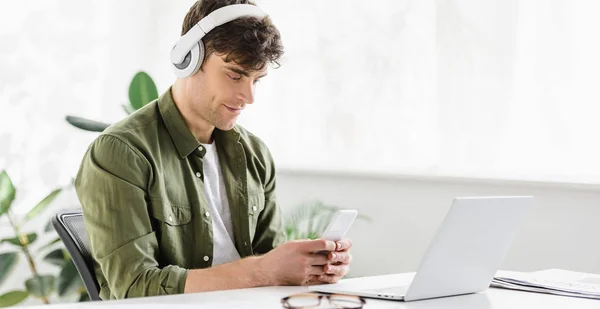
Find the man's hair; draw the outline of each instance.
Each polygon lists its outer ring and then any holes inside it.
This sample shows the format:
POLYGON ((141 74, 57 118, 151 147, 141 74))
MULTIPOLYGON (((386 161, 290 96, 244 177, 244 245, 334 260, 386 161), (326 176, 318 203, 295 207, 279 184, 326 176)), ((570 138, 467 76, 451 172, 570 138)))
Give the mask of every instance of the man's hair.
MULTIPOLYGON (((213 53, 226 56, 225 61, 228 62, 232 61, 249 71, 259 71, 269 64, 279 65, 278 59, 283 55, 283 47, 278 29, 274 25, 268 16, 262 19, 251 17, 243 17, 214 28, 203 37, 205 52, 204 61, 213 53)), ((232 4, 255 4, 248 0, 198 0, 189 10, 184 19, 182 27, 182 35, 186 33, 203 18, 217 9, 232 4)))

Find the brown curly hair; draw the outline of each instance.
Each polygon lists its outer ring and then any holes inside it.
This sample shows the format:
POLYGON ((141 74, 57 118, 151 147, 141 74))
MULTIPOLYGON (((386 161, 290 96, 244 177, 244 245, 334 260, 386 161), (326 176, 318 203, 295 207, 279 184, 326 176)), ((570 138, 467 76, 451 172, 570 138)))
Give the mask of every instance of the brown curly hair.
MULTIPOLYGON (((279 59, 283 54, 283 47, 279 31, 268 16, 262 19, 251 17, 239 18, 215 28, 205 35, 203 39, 205 50, 204 60, 213 53, 226 56, 225 61, 229 62, 233 61, 247 70, 254 71, 262 70, 267 64, 274 64, 279 67, 279 59)), ((248 4, 255 5, 252 1, 246 0, 198 0, 189 10, 184 19, 182 27, 182 35, 186 33, 203 18, 215 10, 231 4, 248 4)))

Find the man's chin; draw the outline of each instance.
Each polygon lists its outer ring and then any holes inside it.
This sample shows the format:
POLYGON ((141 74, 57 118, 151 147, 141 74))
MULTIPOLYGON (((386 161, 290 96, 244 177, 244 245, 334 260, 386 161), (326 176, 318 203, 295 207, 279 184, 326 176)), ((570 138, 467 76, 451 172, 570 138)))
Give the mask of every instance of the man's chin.
POLYGON ((214 126, 216 127, 216 128, 222 131, 227 131, 231 130, 235 126, 236 122, 232 122, 230 123, 222 124, 214 126))

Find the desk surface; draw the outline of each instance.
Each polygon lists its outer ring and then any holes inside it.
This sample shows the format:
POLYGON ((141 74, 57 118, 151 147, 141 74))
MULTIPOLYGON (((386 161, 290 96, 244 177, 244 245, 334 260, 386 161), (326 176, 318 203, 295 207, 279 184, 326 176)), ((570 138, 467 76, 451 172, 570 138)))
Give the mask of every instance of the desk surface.
MULTIPOLYGON (((66 304, 59 304, 47 306, 33 306, 27 308, 63 308, 67 309, 76 308, 98 308, 98 306, 110 306, 110 308, 142 308, 146 309, 159 308, 193 308, 197 309, 212 308, 242 308, 281 309, 280 299, 296 293, 309 292, 307 287, 265 287, 258 288, 166 296, 141 298, 104 302, 97 302, 66 304)), ((372 299, 368 299, 364 308, 401 308, 424 309, 434 308, 479 309, 493 308, 498 309, 539 308, 549 309, 580 308, 600 308, 600 300, 569 297, 491 288, 483 292, 475 294, 409 302, 372 299)))

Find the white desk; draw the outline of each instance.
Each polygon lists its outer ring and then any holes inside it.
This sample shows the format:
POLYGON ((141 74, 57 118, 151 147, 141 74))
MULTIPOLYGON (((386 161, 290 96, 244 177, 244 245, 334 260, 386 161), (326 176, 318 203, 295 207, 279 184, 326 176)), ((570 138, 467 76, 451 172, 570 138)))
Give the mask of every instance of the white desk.
MULTIPOLYGON (((278 309, 282 308, 280 298, 294 294, 308 291, 307 287, 265 287, 259 288, 167 296, 139 298, 115 301, 66 304, 27 307, 44 309, 57 308, 97 308, 102 305, 111 308, 142 308, 146 309, 161 308, 173 309, 178 308, 193 308, 197 309, 212 308, 226 309, 231 308, 243 308, 278 309)), ((368 299, 364 309, 376 308, 451 309, 485 309, 489 308, 502 309, 535 308, 554 309, 600 308, 600 300, 585 299, 491 288, 483 292, 475 294, 434 299, 408 302, 368 299)), ((348 279, 343 282, 350 282, 357 279, 348 279)))

